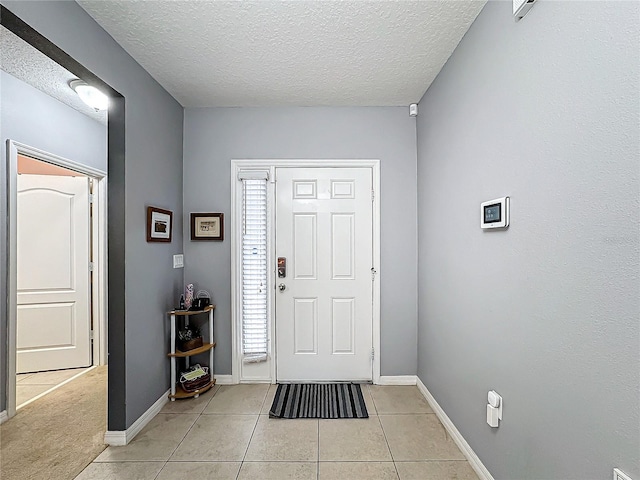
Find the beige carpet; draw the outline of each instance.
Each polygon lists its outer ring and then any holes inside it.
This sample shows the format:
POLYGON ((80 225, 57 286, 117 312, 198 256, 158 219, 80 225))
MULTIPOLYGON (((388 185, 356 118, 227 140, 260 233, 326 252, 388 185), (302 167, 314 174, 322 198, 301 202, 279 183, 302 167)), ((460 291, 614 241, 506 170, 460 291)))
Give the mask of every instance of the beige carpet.
POLYGON ((0 479, 24 480, 39 479, 72 480, 107 447, 103 443, 106 426, 106 401, 107 367, 98 367, 19 410, 16 416, 0 426, 0 479))

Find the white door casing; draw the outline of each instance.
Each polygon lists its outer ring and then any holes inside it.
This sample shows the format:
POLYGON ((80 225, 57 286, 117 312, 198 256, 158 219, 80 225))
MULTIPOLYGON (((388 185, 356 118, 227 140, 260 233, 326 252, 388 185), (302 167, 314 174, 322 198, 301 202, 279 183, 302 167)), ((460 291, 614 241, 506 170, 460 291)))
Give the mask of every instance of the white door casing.
POLYGON ((91 362, 90 275, 89 269, 90 249, 89 178, 85 176, 69 177, 42 175, 18 175, 17 186, 17 367, 17 373, 89 366, 91 362))
POLYGON ((287 278, 275 278, 276 291, 275 314, 277 353, 277 381, 371 381, 373 377, 372 362, 373 332, 373 219, 372 196, 373 187, 372 168, 276 168, 276 256, 287 258, 287 278), (278 287, 281 283, 285 286, 282 292, 278 287))

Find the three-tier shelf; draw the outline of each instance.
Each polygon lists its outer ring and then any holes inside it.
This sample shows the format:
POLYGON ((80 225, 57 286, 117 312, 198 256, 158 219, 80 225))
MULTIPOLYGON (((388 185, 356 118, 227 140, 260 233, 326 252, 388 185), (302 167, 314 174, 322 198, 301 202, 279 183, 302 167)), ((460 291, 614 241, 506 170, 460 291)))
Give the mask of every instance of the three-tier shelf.
POLYGON ((197 398, 200 394, 209 390, 215 383, 213 368, 213 363, 214 349, 216 345, 214 341, 213 317, 215 305, 210 305, 201 310, 194 311, 188 310, 174 310, 168 313, 171 317, 171 340, 169 357, 171 362, 171 392, 169 396, 171 400, 194 397, 197 398), (211 375, 211 380, 208 384, 193 392, 187 392, 178 385, 177 373, 178 359, 184 359, 185 368, 189 368, 190 358, 191 356, 207 352, 209 352, 209 372, 211 375), (190 317, 204 314, 208 314, 209 341, 201 346, 187 351, 178 350, 176 344, 176 332, 179 327, 178 322, 183 319, 185 327, 191 321, 196 321, 190 317))

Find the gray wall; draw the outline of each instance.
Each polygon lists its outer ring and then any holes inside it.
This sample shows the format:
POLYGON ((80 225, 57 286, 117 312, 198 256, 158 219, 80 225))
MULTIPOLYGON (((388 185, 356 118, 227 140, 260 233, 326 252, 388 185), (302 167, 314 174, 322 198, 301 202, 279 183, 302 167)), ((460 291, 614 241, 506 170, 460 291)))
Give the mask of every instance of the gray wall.
POLYGON ((418 123, 419 314, 418 375, 496 479, 610 479, 614 465, 640 479, 639 454, 639 226, 639 91, 639 7, 637 2, 542 2, 538 2, 522 22, 514 23, 508 2, 489 2, 420 103, 418 123), (506 195, 511 195, 511 225, 507 231, 483 232, 479 226, 479 203, 506 195), (486 425, 485 399, 490 388, 504 396, 504 418, 498 430, 486 425))
MULTIPOLYGON (((125 430, 169 388, 169 363, 166 356, 169 322, 166 313, 177 302, 183 281, 183 270, 172 268, 171 255, 182 251, 182 149, 183 109, 168 93, 74 2, 58 1, 3 2, 5 6, 122 94, 126 102, 126 136, 125 177, 110 180, 124 186, 125 218, 125 237, 123 245, 109 245, 125 255, 126 269, 124 273, 125 291, 125 366, 109 370, 110 398, 125 398, 122 404, 109 406, 109 430, 125 430), (146 243, 145 227, 147 204, 174 211, 173 243, 146 243), (112 392, 111 385, 122 385, 126 392, 112 392)), ((122 202, 123 198, 110 198, 110 204, 122 202)))
POLYGON ((231 374, 231 310, 230 277, 230 165, 232 159, 269 159, 302 158, 325 159, 381 159, 381 342, 381 375, 416 374, 416 327, 417 319, 416 272, 417 254, 416 221, 416 169, 415 118, 409 117, 407 108, 372 108, 218 108, 185 110, 184 177, 184 214, 186 220, 190 212, 216 211, 225 213, 226 240, 222 242, 190 242, 187 222, 185 222, 185 281, 212 292, 216 306, 216 374, 231 374))
POLYGON ((5 72, 0 72, 0 98, 3 106, 0 112, 0 122, 2 146, 2 158, 4 158, 5 140, 12 139, 74 161, 106 172, 107 166, 106 139, 106 126, 77 111, 5 72))

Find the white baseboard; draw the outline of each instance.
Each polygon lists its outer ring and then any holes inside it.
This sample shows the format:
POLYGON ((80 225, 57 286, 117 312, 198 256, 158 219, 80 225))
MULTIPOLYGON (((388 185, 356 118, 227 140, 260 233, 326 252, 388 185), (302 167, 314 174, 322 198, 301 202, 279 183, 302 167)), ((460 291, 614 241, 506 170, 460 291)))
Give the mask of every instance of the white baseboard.
POLYGON ((232 375, 214 375, 215 380, 217 385, 230 385, 234 384, 232 375))
POLYGON ((447 431, 468 461, 471 466, 481 480, 495 480, 490 473, 447 415, 434 398, 420 379, 416 376, 417 382, 417 386, 447 431))
POLYGON ((8 420, 8 415, 6 410, 1 412, 0 413, 0 425, 8 420))
POLYGON ((109 445, 114 446, 122 446, 126 445, 160 412, 164 406, 169 401, 168 396, 171 390, 167 390, 160 398, 125 431, 106 431, 104 438, 104 442, 109 445))
POLYGON ((411 385, 416 386, 417 375, 402 375, 400 376, 380 376, 379 379, 378 385, 411 385))

